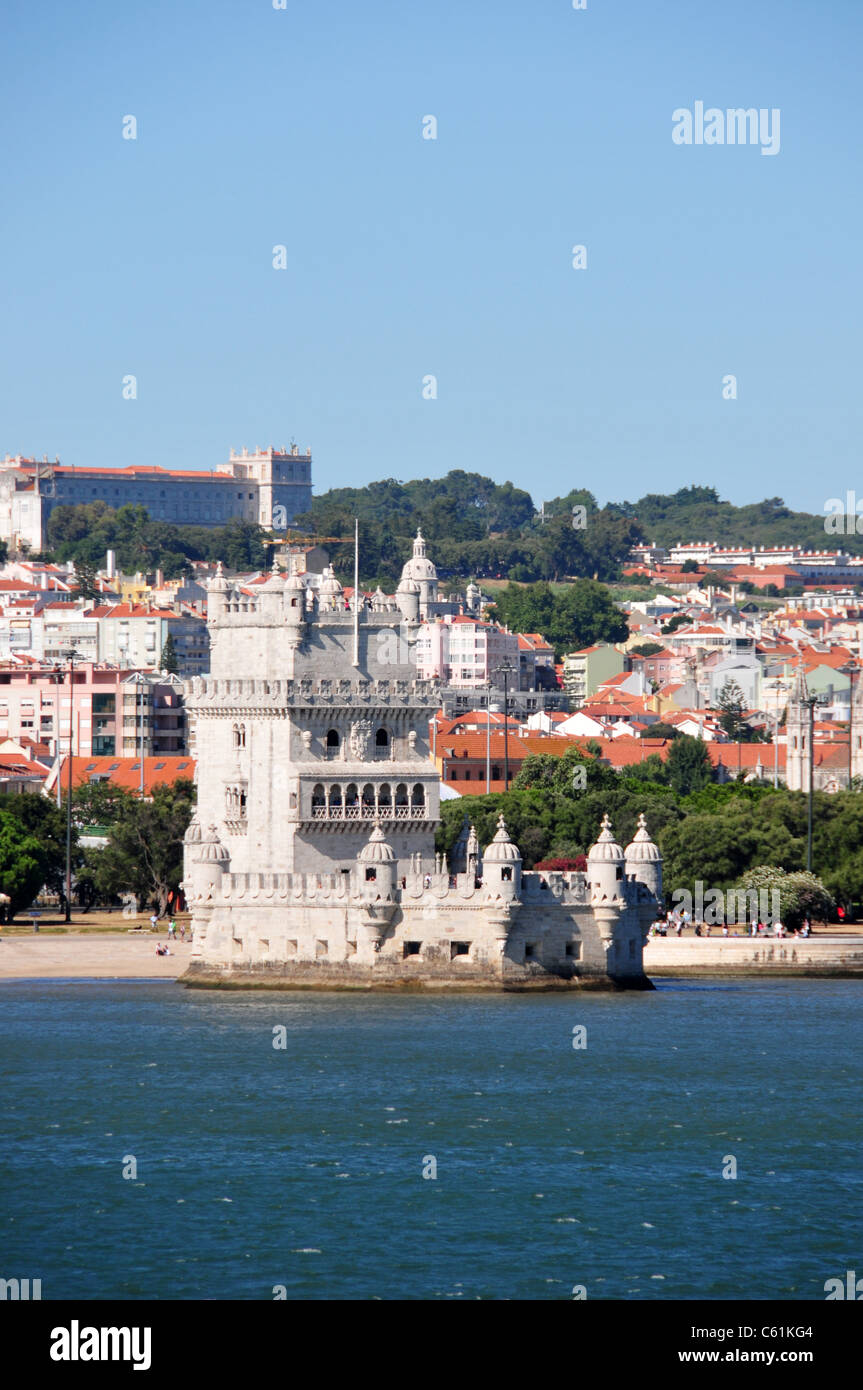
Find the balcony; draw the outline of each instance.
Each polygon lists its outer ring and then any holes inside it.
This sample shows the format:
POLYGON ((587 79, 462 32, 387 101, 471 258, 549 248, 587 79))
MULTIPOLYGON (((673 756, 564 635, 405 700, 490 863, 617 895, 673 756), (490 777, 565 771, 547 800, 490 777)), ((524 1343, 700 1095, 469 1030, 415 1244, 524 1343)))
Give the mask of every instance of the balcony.
POLYGON ((393 806, 354 805, 350 806, 337 805, 333 806, 313 805, 311 809, 312 820, 334 821, 363 820, 417 820, 427 818, 427 809, 425 805, 407 806, 403 805, 393 806))

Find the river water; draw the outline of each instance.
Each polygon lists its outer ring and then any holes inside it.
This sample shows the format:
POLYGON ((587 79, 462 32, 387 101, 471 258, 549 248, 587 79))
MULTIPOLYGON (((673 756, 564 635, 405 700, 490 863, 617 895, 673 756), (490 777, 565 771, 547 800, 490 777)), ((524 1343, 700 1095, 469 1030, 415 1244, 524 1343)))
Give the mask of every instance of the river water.
POLYGON ((160 982, 11 982, 0 987, 0 1069, 3 1099, 0 1144, 0 1277, 42 1279, 42 1298, 356 1299, 570 1299, 579 1285, 590 1299, 823 1299, 825 1280, 863 1267, 863 1036, 859 982, 786 980, 731 983, 661 981, 655 993, 611 995, 210 994, 160 982))

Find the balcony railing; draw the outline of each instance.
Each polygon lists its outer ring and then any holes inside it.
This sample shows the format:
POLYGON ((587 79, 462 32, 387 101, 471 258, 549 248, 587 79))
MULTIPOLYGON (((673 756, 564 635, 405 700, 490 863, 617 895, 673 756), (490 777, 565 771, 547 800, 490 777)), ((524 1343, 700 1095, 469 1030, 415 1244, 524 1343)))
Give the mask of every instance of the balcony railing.
POLYGON ((424 819, 428 813, 425 805, 408 806, 404 805, 392 806, 356 805, 350 806, 336 805, 330 806, 313 804, 311 810, 313 819, 330 821, 361 820, 395 820, 424 819))

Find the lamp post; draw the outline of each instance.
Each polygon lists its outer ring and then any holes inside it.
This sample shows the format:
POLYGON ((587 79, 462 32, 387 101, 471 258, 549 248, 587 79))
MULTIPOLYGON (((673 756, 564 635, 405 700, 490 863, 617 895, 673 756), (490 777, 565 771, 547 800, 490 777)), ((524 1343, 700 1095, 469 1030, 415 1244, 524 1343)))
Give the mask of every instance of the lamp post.
POLYGON ((498 670, 503 679, 504 703, 504 777, 505 791, 508 791, 509 774, 508 753, 508 677, 515 672, 516 668, 510 664, 504 664, 498 670))
POLYGON ((487 693, 486 698, 486 726, 487 730, 486 747, 486 794, 490 794, 490 770, 491 766, 490 755, 490 732, 491 698, 492 682, 490 679, 486 684, 487 693))
POLYGON ((145 786, 144 765, 144 754, 145 750, 144 735, 144 703, 142 686, 147 684, 146 677, 140 672, 136 672, 134 676, 136 691, 136 703, 139 707, 139 717, 138 721, 139 727, 140 753, 140 785, 139 792, 140 800, 144 799, 145 786))
POLYGON ((813 804, 814 782, 814 709, 817 704, 822 705, 826 703, 826 696, 809 694, 800 702, 808 708, 809 716, 808 781, 807 834, 807 871, 812 873, 813 847, 813 804))
POLYGON ((71 861, 73 756, 74 718, 74 664, 78 654, 73 648, 64 652, 69 664, 70 704, 69 743, 67 770, 66 862, 65 887, 65 921, 68 925, 71 921, 71 861))

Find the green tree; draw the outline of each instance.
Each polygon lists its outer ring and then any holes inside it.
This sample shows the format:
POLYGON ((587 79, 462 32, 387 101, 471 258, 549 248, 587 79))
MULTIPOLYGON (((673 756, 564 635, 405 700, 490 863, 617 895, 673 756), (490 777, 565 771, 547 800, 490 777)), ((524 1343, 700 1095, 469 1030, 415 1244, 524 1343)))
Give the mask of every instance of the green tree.
POLYGON ((712 778, 712 765, 704 742, 688 735, 680 734, 672 743, 666 763, 670 785, 680 796, 685 796, 710 782, 712 778))
POLYGON ((820 879, 814 874, 804 871, 788 873, 781 867, 761 864, 750 869, 741 876, 738 887, 744 893, 765 891, 768 895, 769 913, 774 913, 772 893, 778 894, 780 916, 784 924, 794 929, 799 928, 806 917, 813 921, 828 920, 835 906, 833 898, 820 879))
MULTIPOLYGON (((5 811, 19 822, 23 832, 34 837, 39 844, 42 879, 40 885, 57 893, 65 903, 66 835, 66 811, 44 795, 28 793, 4 798, 5 811)), ((77 830, 73 824, 71 851, 71 860, 73 875, 81 860, 77 830)))
POLYGON ((191 781, 180 780, 172 784, 154 787, 152 801, 129 798, 120 808, 116 819, 110 827, 108 844, 91 863, 95 888, 104 896, 115 898, 130 891, 140 902, 154 902, 160 915, 166 911, 169 893, 177 891, 182 877, 183 837, 191 817, 195 792, 191 781))
POLYGON ((161 666, 164 671, 170 674, 177 674, 179 669, 178 660, 173 639, 173 635, 170 631, 162 649, 161 666))
POLYGON ((39 839, 25 829, 18 817, 6 810, 0 810, 0 891, 9 896, 8 920, 30 905, 46 881, 47 858, 39 839))

